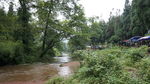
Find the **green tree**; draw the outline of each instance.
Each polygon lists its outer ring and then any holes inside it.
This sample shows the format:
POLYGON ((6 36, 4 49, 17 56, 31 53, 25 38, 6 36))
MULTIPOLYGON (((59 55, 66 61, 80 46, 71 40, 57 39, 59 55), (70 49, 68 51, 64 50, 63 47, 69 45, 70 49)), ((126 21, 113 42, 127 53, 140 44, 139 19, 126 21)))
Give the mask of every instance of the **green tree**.
POLYGON ((150 18, 149 4, 150 6, 149 1, 150 0, 144 0, 146 1, 140 0, 133 0, 132 3, 132 14, 131 25, 133 30, 132 34, 133 32, 133 35, 139 35, 143 36, 148 30, 150 26, 148 22, 150 21, 149 16, 150 18))
POLYGON ((78 21, 80 15, 83 15, 79 13, 81 8, 80 8, 77 2, 77 0, 64 0, 60 1, 55 0, 51 0, 49 1, 37 1, 37 15, 39 20, 38 21, 38 26, 42 29, 41 34, 42 47, 42 51, 40 55, 40 57, 43 57, 48 51, 53 49, 54 46, 64 38, 66 38, 73 34, 75 31, 75 29, 74 28, 79 29, 79 27, 77 28, 77 25, 74 24, 80 23, 78 21), (62 20, 57 17, 62 16, 62 20), (63 19, 64 17, 65 19, 64 21, 63 19))
POLYGON ((72 28, 73 30, 71 33, 69 40, 69 45, 70 51, 75 52, 73 51, 84 49, 87 47, 85 46, 89 44, 89 40, 90 34, 89 27, 87 25, 87 20, 84 14, 83 9, 79 6, 77 6, 76 9, 75 14, 71 15, 71 18, 69 22, 68 23, 68 27, 72 28))
POLYGON ((122 31, 122 35, 123 33, 122 37, 123 39, 127 39, 131 37, 132 33, 131 24, 131 7, 129 1, 130 0, 126 0, 125 2, 124 11, 122 15, 123 24, 122 31))
POLYGON ((91 45, 97 45, 101 42, 102 44, 104 41, 104 37, 103 33, 104 35, 105 26, 105 22, 104 21, 100 21, 99 18, 100 17, 92 17, 90 18, 89 19, 89 25, 90 23, 89 28, 89 34, 91 41, 91 45))
POLYGON ((33 41, 33 36, 31 31, 32 29, 31 30, 31 25, 29 23, 30 18, 31 14, 29 12, 29 6, 28 6, 30 2, 26 0, 19 0, 20 6, 20 8, 18 10, 18 17, 19 15, 18 19, 18 23, 20 28, 19 27, 19 32, 18 36, 21 38, 17 40, 21 40, 24 45, 24 49, 26 54, 29 54, 31 50, 30 47, 33 41))
POLYGON ((13 16, 15 12, 14 11, 13 5, 14 6, 13 2, 10 2, 8 14, 8 16, 13 16))

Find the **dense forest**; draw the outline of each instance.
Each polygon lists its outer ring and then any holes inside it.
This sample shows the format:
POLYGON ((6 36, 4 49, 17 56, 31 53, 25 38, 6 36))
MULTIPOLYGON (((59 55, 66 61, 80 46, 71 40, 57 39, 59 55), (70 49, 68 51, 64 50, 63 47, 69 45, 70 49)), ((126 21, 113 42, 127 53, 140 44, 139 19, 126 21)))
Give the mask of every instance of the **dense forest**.
POLYGON ((63 45, 62 40, 64 40, 64 38, 68 38, 73 37, 81 32, 81 27, 86 27, 85 23, 86 21, 83 11, 80 6, 77 2, 76 0, 53 0, 45 1, 39 0, 41 1, 33 0, 19 0, 17 5, 20 5, 17 9, 14 5, 14 3, 10 0, 4 1, 6 0, 2 0, 1 3, 7 3, 9 4, 9 8, 8 12, 4 10, 5 6, 1 6, 0 11, 0 48, 0 65, 13 64, 27 63, 31 63, 36 61, 40 61, 45 58, 45 60, 49 59, 49 57, 54 56, 57 52, 62 51, 64 46, 63 45), (61 19, 58 17, 62 17, 61 19))
POLYGON ((55 54, 64 50, 64 43, 62 42, 65 38, 69 40, 69 50, 73 52, 73 51, 78 50, 85 49, 87 45, 94 45, 104 43, 118 43, 119 41, 127 39, 133 36, 144 36, 148 31, 150 27, 150 0, 133 0, 131 4, 128 0, 125 1, 124 12, 120 15, 118 10, 115 15, 110 12, 110 17, 108 22, 99 19, 99 17, 95 17, 87 18, 84 13, 84 8, 78 2, 78 0, 50 0, 46 1, 40 0, 19 0, 18 3, 19 7, 17 9, 14 4, 11 0, 1 0, 0 2, 9 4, 9 10, 7 11, 3 9, 6 7, 1 5, 0 10, 0 65, 13 64, 27 63, 31 63, 36 61, 40 61, 42 57, 42 59, 47 59, 52 56, 55 56, 55 54))

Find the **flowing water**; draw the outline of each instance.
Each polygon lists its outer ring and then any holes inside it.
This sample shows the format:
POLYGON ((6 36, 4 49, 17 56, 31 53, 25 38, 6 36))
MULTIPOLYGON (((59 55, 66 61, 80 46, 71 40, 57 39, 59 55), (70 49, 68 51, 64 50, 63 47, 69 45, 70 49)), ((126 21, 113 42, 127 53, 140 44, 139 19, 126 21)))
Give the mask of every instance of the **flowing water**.
POLYGON ((80 65, 79 62, 73 61, 71 61, 71 58, 67 55, 69 54, 64 53, 63 52, 62 57, 54 57, 55 61, 53 63, 47 64, 42 63, 26 65, 20 65, 10 66, 6 66, 0 67, 0 84, 43 84, 44 82, 45 81, 53 77, 57 76, 61 76, 66 77, 70 75, 79 68, 80 65))

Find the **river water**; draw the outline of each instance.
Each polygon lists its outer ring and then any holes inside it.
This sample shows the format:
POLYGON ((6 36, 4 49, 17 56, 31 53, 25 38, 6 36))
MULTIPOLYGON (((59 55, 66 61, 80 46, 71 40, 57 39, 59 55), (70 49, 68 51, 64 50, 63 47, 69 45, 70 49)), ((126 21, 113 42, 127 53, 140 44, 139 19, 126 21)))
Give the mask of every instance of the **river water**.
POLYGON ((29 64, 23 65, 7 66, 0 67, 0 84, 44 84, 44 82, 51 78, 56 76, 60 76, 67 77, 75 72, 79 67, 80 66, 79 62, 75 61, 72 61, 70 57, 69 58, 68 54, 64 53, 63 52, 62 57, 54 57, 55 61, 52 63, 48 64, 40 63, 33 64, 27 65, 29 64))

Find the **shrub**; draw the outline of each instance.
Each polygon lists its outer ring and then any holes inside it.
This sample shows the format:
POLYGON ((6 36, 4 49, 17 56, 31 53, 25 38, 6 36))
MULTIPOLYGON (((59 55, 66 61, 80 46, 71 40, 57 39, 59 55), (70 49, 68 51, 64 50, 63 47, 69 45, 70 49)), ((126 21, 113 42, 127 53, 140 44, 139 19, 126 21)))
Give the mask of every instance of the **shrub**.
POLYGON ((78 81, 72 77, 67 78, 65 79, 62 77, 53 77, 55 78, 50 78, 52 79, 48 80, 46 84, 82 84, 78 82, 80 81, 78 81))
POLYGON ((8 41, 6 42, 0 42, 0 63, 1 61, 0 65, 13 64, 17 64, 21 62, 22 60, 21 61, 23 54, 22 55, 23 51, 22 44, 20 42, 16 42, 8 41))
POLYGON ((120 41, 120 37, 116 35, 113 35, 109 40, 110 42, 115 43, 119 42, 120 41))
POLYGON ((146 82, 148 83, 146 84, 150 83, 150 57, 146 57, 148 58, 143 58, 140 62, 136 63, 136 68, 137 68, 139 73, 139 77, 145 81, 146 82))
MULTIPOLYGON (((70 84, 76 83, 77 84, 149 84, 150 82, 150 66, 150 58, 148 53, 147 52, 148 47, 144 46, 137 48, 126 48, 128 47, 123 48, 116 46, 102 50, 91 51, 87 50, 82 50, 74 52, 72 56, 75 57, 79 58, 83 61, 81 65, 82 65, 78 72, 74 75, 72 79, 76 81, 74 82, 73 83, 70 79, 66 79, 66 81, 70 81, 70 84), (129 67, 129 69, 126 68, 129 67)), ((69 84, 65 82, 64 82, 64 84, 69 84)))
POLYGON ((64 84, 64 78, 60 77, 55 77, 51 79, 45 84, 64 84))
POLYGON ((53 48, 54 52, 55 52, 55 56, 61 56, 61 50, 60 52, 57 48, 53 48))
POLYGON ((80 60, 83 60, 84 57, 82 56, 86 56, 90 51, 82 50, 78 50, 74 52, 71 54, 71 57, 74 59, 80 60))
POLYGON ((85 56, 84 57, 84 62, 83 66, 85 66, 81 68, 78 73, 79 74, 78 78, 79 76, 82 80, 82 78, 90 77, 95 78, 93 77, 98 78, 97 82, 101 82, 101 84, 105 84, 108 83, 109 77, 112 76, 113 76, 119 79, 121 74, 122 74, 122 66, 118 63, 120 62, 117 62, 115 58, 116 58, 116 55, 113 55, 109 54, 113 52, 107 52, 107 50, 105 51, 106 50, 102 50, 101 53, 98 51, 91 53, 90 53, 85 56), (108 53, 106 56, 106 52, 108 53))

